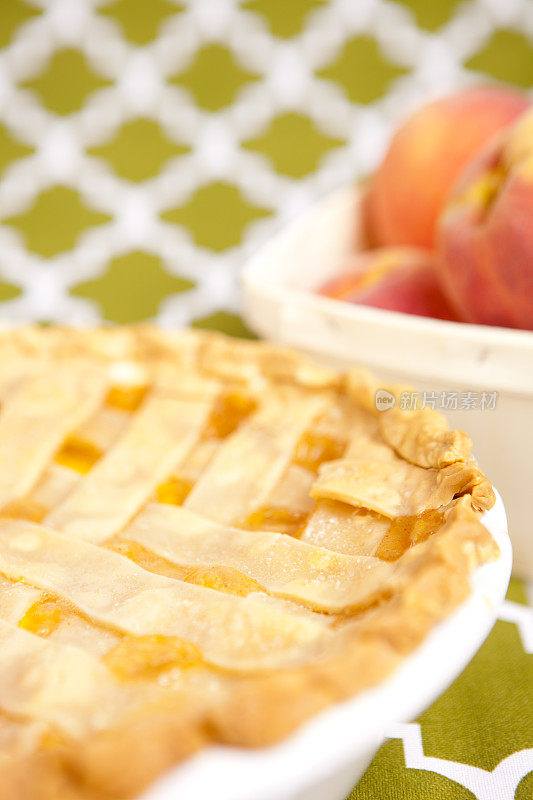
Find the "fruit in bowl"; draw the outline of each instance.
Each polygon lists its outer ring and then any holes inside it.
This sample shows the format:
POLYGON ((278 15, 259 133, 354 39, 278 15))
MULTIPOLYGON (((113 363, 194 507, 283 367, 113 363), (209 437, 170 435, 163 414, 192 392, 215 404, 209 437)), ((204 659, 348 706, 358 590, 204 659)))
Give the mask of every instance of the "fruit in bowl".
POLYGON ((370 242, 373 246, 407 245, 429 248, 434 247, 437 221, 455 183, 467 165, 493 137, 505 129, 529 106, 530 99, 521 92, 504 86, 480 86, 458 92, 429 103, 413 114, 396 132, 383 161, 370 181, 364 205, 364 214, 370 242))
POLYGON ((476 87, 436 101, 417 111, 396 133, 383 162, 364 189, 360 209, 365 241, 374 248, 349 255, 340 274, 318 290, 323 295, 373 307, 440 319, 512 327, 533 330, 533 140, 533 108, 524 94, 504 87, 476 87))
POLYGON ((434 256, 431 252, 416 248, 398 247, 390 247, 354 254, 345 266, 345 271, 339 276, 327 282, 319 291, 321 295, 382 309, 396 311, 423 316, 457 321, 457 316, 440 287, 434 256))
POLYGON ((438 266, 443 288, 452 304, 462 318, 471 322, 533 330, 533 110, 518 119, 516 124, 475 160, 462 177, 440 221, 438 266))

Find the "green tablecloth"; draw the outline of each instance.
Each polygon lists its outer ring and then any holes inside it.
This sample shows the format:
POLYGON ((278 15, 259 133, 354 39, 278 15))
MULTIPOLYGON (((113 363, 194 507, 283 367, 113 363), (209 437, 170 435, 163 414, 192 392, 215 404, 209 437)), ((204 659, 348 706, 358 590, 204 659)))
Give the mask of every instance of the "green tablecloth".
MULTIPOLYGON (((191 324, 247 335, 239 316, 238 274, 243 261, 273 230, 318 196, 373 169, 397 118, 435 92, 452 89, 479 77, 509 81, 530 90, 533 85, 533 3, 529 0, 500 3, 487 0, 361 0, 330 2, 319 0, 191 0, 186 4, 167 0, 1 0, 0 5, 0 320, 73 322, 154 320, 167 325, 191 324)), ((415 723, 395 731, 351 795, 354 800, 447 799, 505 800, 533 796, 533 736, 533 611, 528 608, 525 585, 515 580, 499 621, 481 651, 453 686, 415 723)))

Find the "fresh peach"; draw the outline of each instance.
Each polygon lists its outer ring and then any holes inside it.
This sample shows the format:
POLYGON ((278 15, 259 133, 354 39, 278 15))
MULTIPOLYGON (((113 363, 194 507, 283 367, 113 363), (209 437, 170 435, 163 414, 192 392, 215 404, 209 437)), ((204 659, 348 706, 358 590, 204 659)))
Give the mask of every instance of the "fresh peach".
POLYGON ((438 263, 444 291, 458 313, 468 321, 533 330, 533 111, 529 111, 496 143, 488 148, 465 173, 441 220, 438 263))
POLYGON ((319 293, 326 296, 378 308, 423 316, 445 319, 458 319, 440 288, 433 254, 424 250, 412 248, 382 248, 353 255, 346 267, 346 271, 321 287, 319 293))
POLYGON ((527 96, 513 89, 494 86, 487 86, 468 89, 435 101, 423 107, 407 120, 395 134, 385 158, 370 182, 364 205, 365 218, 369 240, 374 246, 411 245, 430 249, 434 247, 437 220, 456 181, 465 167, 493 137, 512 123, 528 106, 530 102, 527 96))

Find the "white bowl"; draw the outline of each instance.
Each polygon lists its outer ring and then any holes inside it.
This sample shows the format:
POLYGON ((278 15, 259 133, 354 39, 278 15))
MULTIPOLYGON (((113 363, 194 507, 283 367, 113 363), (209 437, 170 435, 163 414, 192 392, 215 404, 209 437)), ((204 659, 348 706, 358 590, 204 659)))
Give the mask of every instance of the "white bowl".
POLYGON ((497 610, 505 595, 511 571, 512 554, 503 502, 498 494, 496 505, 481 518, 501 549, 498 560, 477 569, 472 576, 472 594, 449 618, 436 627, 413 654, 406 658, 390 677, 375 688, 364 692, 317 715, 293 735, 276 746, 254 750, 224 747, 211 747, 174 769, 143 795, 143 800, 211 800, 215 797, 219 800, 343 800, 361 775, 395 723, 412 720, 442 693, 465 667, 487 636, 495 621, 497 610))
POLYGON ((245 317, 252 328, 270 339, 301 348, 338 366, 360 363, 376 370, 385 381, 410 382, 422 391, 439 393, 443 391, 474 392, 480 401, 482 392, 499 392, 496 409, 481 411, 468 410, 444 411, 452 426, 466 430, 473 438, 477 457, 482 467, 502 493, 509 516, 516 571, 524 577, 533 577, 533 332, 443 321, 386 311, 337 301, 314 294, 313 290, 341 270, 347 256, 361 241, 358 189, 349 187, 331 195, 274 238, 249 263, 244 272, 245 317))

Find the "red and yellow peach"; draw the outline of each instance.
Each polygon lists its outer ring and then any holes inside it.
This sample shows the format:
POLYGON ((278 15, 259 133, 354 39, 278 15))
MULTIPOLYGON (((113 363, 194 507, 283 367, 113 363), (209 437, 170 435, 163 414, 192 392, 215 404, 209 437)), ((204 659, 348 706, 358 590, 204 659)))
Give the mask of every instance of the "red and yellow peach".
POLYGON ((485 86, 468 89, 430 103, 412 115, 399 129, 394 136, 384 160, 370 181, 364 207, 368 237, 373 246, 411 245, 430 249, 434 247, 437 221, 455 183, 466 166, 494 136, 509 126, 531 103, 526 95, 513 89, 495 86, 485 86))
POLYGON ((472 322, 533 330, 533 111, 529 111, 508 131, 479 157, 464 174, 441 219, 439 239, 439 267, 442 285, 450 302, 461 317, 472 322))
POLYGON ((441 290, 433 254, 420 249, 399 247, 377 249, 353 255, 344 272, 324 285, 320 290, 321 295, 378 308, 443 319, 458 319, 441 290))

